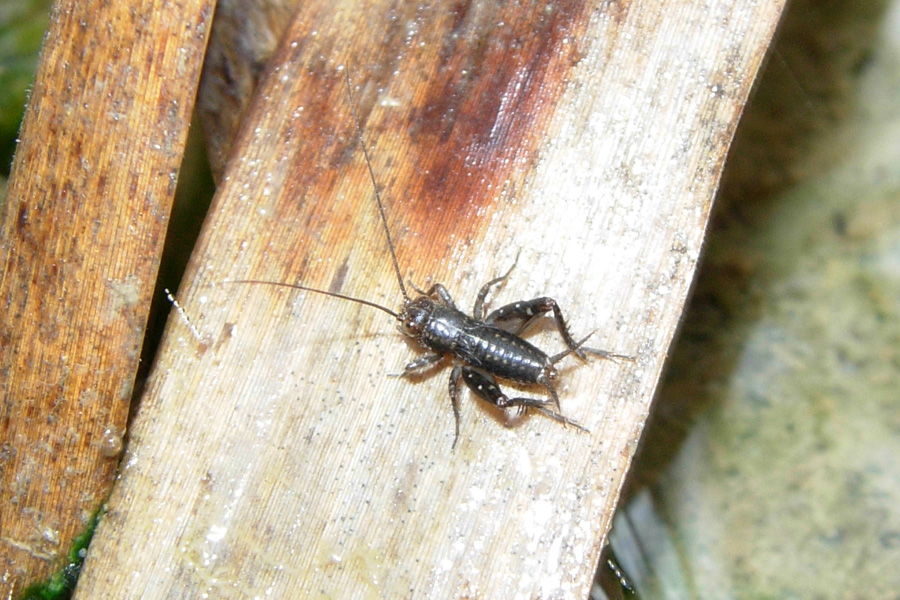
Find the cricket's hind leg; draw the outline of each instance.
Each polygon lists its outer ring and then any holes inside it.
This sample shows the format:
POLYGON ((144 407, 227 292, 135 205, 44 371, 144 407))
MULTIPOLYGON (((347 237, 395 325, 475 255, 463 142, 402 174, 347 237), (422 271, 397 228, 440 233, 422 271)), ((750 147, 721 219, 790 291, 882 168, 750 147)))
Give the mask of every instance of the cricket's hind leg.
POLYGON ((520 397, 511 398, 504 394, 494 377, 479 370, 469 367, 457 367, 453 371, 460 369, 462 378, 471 391, 480 398, 502 409, 515 408, 520 413, 525 410, 531 408, 552 419, 565 425, 570 425, 582 431, 589 432, 586 428, 556 411, 551 408, 554 404, 559 404, 555 399, 544 399, 520 397))
POLYGON ((577 342, 571 334, 560 307, 554 299, 549 297, 541 297, 530 300, 512 303, 501 307, 493 311, 484 318, 486 322, 511 333, 520 336, 534 326, 538 320, 549 312, 552 312, 557 330, 569 350, 566 354, 573 353, 584 361, 587 353, 606 359, 612 359, 633 360, 633 357, 614 353, 609 351, 582 346, 583 342, 577 342))

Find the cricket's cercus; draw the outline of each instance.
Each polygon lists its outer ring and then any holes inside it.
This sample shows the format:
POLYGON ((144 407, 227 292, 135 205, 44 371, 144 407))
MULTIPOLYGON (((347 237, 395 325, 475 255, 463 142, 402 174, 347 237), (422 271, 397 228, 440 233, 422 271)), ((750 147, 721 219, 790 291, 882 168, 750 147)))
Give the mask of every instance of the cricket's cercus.
POLYGON ((381 310, 398 320, 400 330, 429 352, 408 363, 400 375, 408 376, 429 368, 448 357, 453 364, 449 382, 449 393, 455 418, 454 449, 460 436, 459 385, 461 379, 477 397, 502 409, 511 410, 517 417, 530 408, 558 422, 588 432, 582 425, 562 415, 555 383, 560 375, 555 365, 571 353, 583 360, 590 354, 606 359, 634 360, 632 357, 583 346, 589 335, 580 340, 573 339, 556 300, 546 297, 511 303, 486 314, 485 300, 490 290, 507 279, 518 261, 503 275, 484 284, 477 294, 472 317, 458 309, 446 288, 437 282, 425 292, 410 284, 419 295, 411 299, 405 286, 388 226, 384 208, 364 141, 358 115, 353 101, 350 74, 346 72, 346 85, 357 136, 374 189, 374 196, 404 303, 398 312, 370 301, 302 285, 258 280, 235 280, 231 282, 282 286, 355 302, 381 310), (542 317, 552 312, 557 330, 568 349, 552 356, 520 337, 542 317), (521 384, 542 386, 549 398, 508 397, 499 387, 497 378, 521 384))

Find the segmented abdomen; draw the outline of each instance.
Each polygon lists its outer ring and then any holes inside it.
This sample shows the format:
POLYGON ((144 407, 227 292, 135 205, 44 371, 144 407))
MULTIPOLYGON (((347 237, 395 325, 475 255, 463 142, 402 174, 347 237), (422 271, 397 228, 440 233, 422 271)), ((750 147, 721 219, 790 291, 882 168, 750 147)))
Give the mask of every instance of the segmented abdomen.
POLYGON ((449 307, 441 306, 435 310, 420 338, 422 342, 434 351, 445 354, 452 354, 469 366, 478 367, 495 376, 523 383, 535 383, 543 368, 551 363, 545 353, 525 340, 494 326, 474 320, 461 312, 449 307))

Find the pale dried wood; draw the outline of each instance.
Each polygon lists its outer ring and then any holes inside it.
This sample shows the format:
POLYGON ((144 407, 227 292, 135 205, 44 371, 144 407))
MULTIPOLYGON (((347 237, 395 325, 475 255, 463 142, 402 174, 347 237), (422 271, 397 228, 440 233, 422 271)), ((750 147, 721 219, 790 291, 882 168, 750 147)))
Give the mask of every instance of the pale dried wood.
POLYGON ((72 542, 109 495, 122 442, 146 319, 204 50, 212 6, 207 2, 87 2, 58 2, 53 9, 36 80, 20 136, 6 198, 0 210, 0 427, 3 437, 0 474, 0 598, 15 597, 24 586, 60 568, 72 542))
MULTIPOLYGON (((200 338, 173 316, 135 424, 123 473, 90 552, 77 597, 326 597, 529 598, 586 597, 623 478, 637 441, 696 266, 711 202, 734 128, 783 5, 779 2, 680 3, 502 8, 485 4, 400 7, 379 3, 304 3, 288 31, 250 108, 180 296, 200 338), (532 414, 518 428, 504 429, 495 414, 464 393, 461 443, 452 452, 453 424, 445 372, 413 381, 388 377, 413 354, 384 314, 347 302, 270 287, 222 283, 236 277, 299 282, 397 306, 399 297, 352 124, 341 68, 348 65, 404 274, 423 285, 428 276, 445 283, 466 308, 482 282, 507 269, 521 249, 519 266, 495 302, 550 294, 560 301, 578 335, 596 328, 593 344, 638 357, 633 363, 567 361, 560 393, 563 412, 591 429, 587 435, 532 414)), ((542 347, 557 350, 562 344, 546 328, 534 337, 542 347)))

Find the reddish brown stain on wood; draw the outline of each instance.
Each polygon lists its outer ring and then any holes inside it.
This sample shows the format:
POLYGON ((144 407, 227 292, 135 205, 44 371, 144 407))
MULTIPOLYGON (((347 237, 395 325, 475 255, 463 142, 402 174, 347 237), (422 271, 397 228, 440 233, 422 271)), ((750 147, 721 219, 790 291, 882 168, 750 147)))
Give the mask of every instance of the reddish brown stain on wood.
POLYGON ((417 183, 408 195, 422 199, 408 217, 411 227, 437 239, 436 248, 446 247, 439 239, 449 231, 464 239, 477 237, 479 211, 496 201, 505 181, 516 176, 516 171, 535 159, 541 134, 565 86, 568 69, 576 63, 577 41, 585 25, 590 7, 584 4, 553 4, 492 11, 489 15, 470 18, 471 4, 459 5, 455 17, 455 27, 445 32, 440 42, 441 64, 431 78, 422 102, 410 110, 409 133, 417 155, 411 161, 423 175, 409 177, 417 183), (434 219, 436 205, 442 208, 440 219, 434 219))
MULTIPOLYGON (((401 6, 385 29, 373 32, 362 27, 352 49, 337 47, 322 16, 302 9, 272 61, 285 77, 303 80, 288 83, 291 105, 303 108, 304 118, 272 126, 283 129, 272 134, 284 142, 289 159, 278 163, 286 169, 285 186, 272 223, 298 224, 297 240, 324 235, 323 231, 343 231, 343 235, 327 238, 331 258, 342 256, 359 237, 380 234, 353 229, 358 210, 376 214, 369 182, 354 207, 345 209, 334 199, 356 161, 362 162, 349 108, 342 67, 349 68, 354 86, 354 97, 379 188, 383 195, 402 270, 432 273, 435 265, 447 257, 453 239, 477 243, 480 227, 498 201, 507 182, 517 188, 537 157, 538 145, 567 85, 567 75, 580 59, 579 42, 594 6, 587 4, 533 4, 512 7, 473 2, 428 9, 401 6), (417 46, 408 44, 402 24, 418 26, 416 41, 428 48, 439 47, 432 60, 417 60, 417 46), (399 102, 387 109, 379 104, 392 92, 399 102), (366 48, 379 47, 374 64, 366 48)), ((315 285, 318 276, 306 272, 304 245, 299 242, 284 271, 291 280, 315 285)), ((271 110, 264 104, 280 97, 275 88, 266 88, 249 110, 271 110)), ((382 252, 384 241, 375 241, 372 247, 382 252)), ((246 131, 239 145, 254 139, 246 131)))

